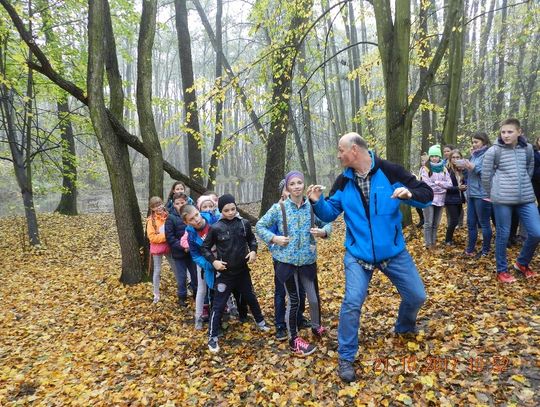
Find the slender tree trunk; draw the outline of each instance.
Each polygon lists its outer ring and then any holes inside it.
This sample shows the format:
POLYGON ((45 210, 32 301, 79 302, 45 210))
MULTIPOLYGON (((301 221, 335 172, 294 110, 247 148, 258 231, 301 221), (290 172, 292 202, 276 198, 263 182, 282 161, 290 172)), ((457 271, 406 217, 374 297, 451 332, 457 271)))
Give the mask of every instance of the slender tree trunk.
POLYGON ((198 112, 195 88, 193 69, 191 46, 191 41, 188 24, 188 13, 186 4, 186 0, 175 0, 176 22, 182 83, 183 93, 183 101, 186 118, 187 137, 188 137, 189 176, 200 182, 202 177, 198 169, 202 168, 202 155, 199 141, 201 136, 200 132, 198 112))
MULTIPOLYGON (((420 1, 419 16, 421 42, 419 56, 423 62, 420 66, 419 72, 420 76, 420 82, 425 81, 427 77, 428 71, 427 63, 430 53, 430 43, 428 40, 428 17, 429 5, 423 1, 420 1)), ((421 151, 426 153, 429 148, 432 136, 432 131, 430 111, 424 107, 421 111, 421 127, 422 131, 421 146, 421 151)), ((426 93, 426 99, 429 97, 426 93)))
POLYGON ((497 131, 499 127, 499 122, 503 119, 502 115, 504 107, 505 93, 505 67, 506 37, 506 33, 507 29, 506 24, 508 10, 507 9, 507 0, 502 0, 501 21, 501 27, 499 35, 499 41, 497 54, 498 56, 498 67, 497 76, 498 78, 497 83, 498 83, 496 95, 495 111, 496 119, 493 124, 493 131, 497 131))
MULTIPOLYGON (((77 197, 78 193, 77 188, 77 166, 75 142, 73 128, 71 121, 67 94, 61 94, 56 102, 57 108, 57 113, 61 138, 62 170, 62 192, 60 202, 54 211, 66 215, 77 215, 77 197)), ((53 29, 53 21, 50 15, 50 9, 48 0, 37 2, 40 9, 43 22, 45 39, 48 46, 56 47, 57 36, 53 29)))
POLYGON ((217 94, 216 101, 214 143, 209 164, 207 188, 210 189, 214 189, 214 185, 217 177, 218 161, 222 154, 220 150, 223 132, 223 104, 224 96, 223 80, 222 76, 223 72, 223 62, 222 58, 223 52, 222 15, 223 9, 223 0, 217 0, 216 19, 216 27, 215 31, 216 37, 216 64, 215 71, 216 83, 215 85, 217 94))
POLYGON ((144 244, 142 225, 131 170, 127 145, 118 138, 110 124, 105 106, 103 91, 103 81, 105 57, 105 44, 103 35, 105 15, 105 0, 89 0, 88 31, 88 77, 87 81, 88 97, 88 103, 91 120, 107 166, 113 198, 113 203, 122 259, 122 272, 120 280, 126 284, 134 284, 140 282, 143 274, 143 263, 141 258, 140 251, 144 244))
MULTIPOLYGON (((304 134, 306 141, 306 145, 308 161, 308 179, 309 183, 317 184, 317 178, 313 144, 311 111, 310 104, 309 95, 307 91, 307 86, 303 86, 301 93, 302 102, 302 117, 304 134)), ((307 73, 306 64, 305 65, 306 55, 305 43, 300 44, 300 56, 298 64, 298 70, 304 78, 307 73)))
POLYGON ((461 91, 461 82, 463 66, 464 52, 464 42, 466 26, 464 21, 463 0, 460 0, 460 15, 461 23, 456 25, 456 30, 453 31, 450 46, 448 75, 449 81, 449 89, 445 114, 443 133, 443 142, 447 144, 457 145, 457 127, 460 109, 461 91))
MULTIPOLYGON (((352 85, 354 89, 352 102, 353 112, 352 116, 353 120, 352 125, 354 129, 357 133, 362 134, 362 128, 358 114, 360 109, 360 79, 357 73, 354 77, 352 85)), ((358 44, 358 38, 354 11, 353 2, 348 2, 348 14, 350 30, 350 38, 351 44, 358 44)), ((355 70, 359 69, 360 63, 359 46, 357 45, 351 49, 352 57, 352 69, 355 70)))
POLYGON ((55 211, 65 215, 77 215, 77 171, 76 152, 74 135, 67 98, 64 94, 57 103, 58 117, 60 124, 59 128, 61 133, 62 155, 62 193, 60 201, 55 211))
MULTIPOLYGON (((104 28, 106 52, 105 59, 105 65, 109 87, 110 97, 110 112, 116 117, 120 123, 123 123, 124 97, 122 83, 122 79, 120 74, 117 56, 116 45, 110 12, 109 2, 105 0, 104 7, 104 28)), ((145 2, 147 1, 143 1, 143 10, 145 2)))
POLYGON ((478 117, 480 122, 479 125, 480 128, 485 128, 487 122, 486 117, 486 108, 487 104, 486 93, 486 65, 488 42, 489 36, 491 29, 494 15, 493 11, 495 6, 496 0, 492 0, 488 11, 486 23, 482 25, 482 30, 479 47, 479 55, 476 75, 476 80, 478 84, 478 117))
POLYGON ((163 196, 163 155, 156 127, 152 110, 152 53, 154 42, 156 24, 157 0, 144 0, 142 6, 142 10, 138 44, 137 50, 138 54, 137 65, 137 88, 136 92, 137 106, 141 136, 149 154, 149 196, 163 196))
MULTIPOLYGON (((333 107, 334 119, 336 130, 336 141, 346 132, 347 124, 345 110, 345 106, 343 98, 343 89, 342 89, 340 69, 338 58, 333 58, 331 64, 329 64, 329 70, 332 74, 332 67, 334 72, 333 73, 336 79, 336 92, 333 92, 333 86, 330 85, 330 92, 326 89, 328 101, 333 107)), ((328 33, 328 41, 331 54, 336 56, 337 50, 334 31, 331 22, 330 16, 327 14, 325 17, 326 25, 328 33)), ((328 0, 322 0, 321 4, 324 10, 329 9, 328 0)), ((325 69, 325 86, 327 85, 326 74, 326 66, 325 69)))
POLYGON ((303 145, 298 127, 294 118, 293 112, 291 107, 289 105, 289 115, 290 127, 292 128, 295 144, 297 151, 302 172, 305 174, 306 178, 310 179, 309 178, 309 171, 306 159, 305 157, 303 145))

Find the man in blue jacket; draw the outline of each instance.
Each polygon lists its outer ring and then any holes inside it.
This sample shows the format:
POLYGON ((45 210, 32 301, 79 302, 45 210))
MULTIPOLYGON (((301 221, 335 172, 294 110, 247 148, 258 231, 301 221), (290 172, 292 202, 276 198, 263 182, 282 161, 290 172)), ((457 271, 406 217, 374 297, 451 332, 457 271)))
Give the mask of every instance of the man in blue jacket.
POLYGON ((365 141, 357 133, 348 133, 340 139, 338 147, 338 158, 345 170, 336 180, 327 199, 321 199, 323 186, 313 184, 307 188, 307 195, 313 204, 314 212, 324 222, 334 221, 343 211, 346 228, 346 253, 344 258, 345 274, 345 293, 341 309, 338 330, 338 352, 339 356, 338 373, 343 381, 350 382, 356 379, 353 365, 358 349, 358 332, 362 305, 366 297, 369 284, 375 268, 380 269, 396 287, 402 298, 394 331, 400 334, 416 332, 416 316, 426 297, 424 286, 414 263, 405 246, 401 223, 400 202, 423 208, 428 206, 433 198, 433 192, 429 186, 416 178, 401 166, 382 159, 369 150, 365 141))

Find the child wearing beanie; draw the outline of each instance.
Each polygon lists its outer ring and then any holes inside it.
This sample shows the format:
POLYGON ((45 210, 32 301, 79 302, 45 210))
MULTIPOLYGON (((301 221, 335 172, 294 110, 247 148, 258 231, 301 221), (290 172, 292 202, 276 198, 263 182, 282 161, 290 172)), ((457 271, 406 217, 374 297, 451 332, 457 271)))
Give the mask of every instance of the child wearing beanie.
POLYGON ((212 226, 203 243, 202 250, 203 256, 214 266, 216 273, 214 284, 214 299, 210 319, 208 349, 214 353, 219 352, 218 333, 224 311, 229 297, 232 291, 237 289, 251 310, 258 328, 263 331, 268 331, 261 309, 253 289, 248 263, 256 261, 257 241, 252 231, 250 223, 246 220, 237 216, 237 210, 234 197, 229 194, 223 194, 218 201, 218 207, 222 215, 219 221, 212 226), (215 246, 216 250, 215 255, 211 250, 215 246))
POLYGON ((442 160, 442 152, 439 145, 434 145, 429 148, 428 153, 429 158, 425 165, 421 168, 420 173, 421 180, 428 184, 433 191, 434 197, 431 205, 423 209, 424 217, 424 235, 425 245, 428 250, 434 249, 436 245, 437 231, 442 215, 442 209, 445 203, 446 190, 453 186, 450 176, 442 160))

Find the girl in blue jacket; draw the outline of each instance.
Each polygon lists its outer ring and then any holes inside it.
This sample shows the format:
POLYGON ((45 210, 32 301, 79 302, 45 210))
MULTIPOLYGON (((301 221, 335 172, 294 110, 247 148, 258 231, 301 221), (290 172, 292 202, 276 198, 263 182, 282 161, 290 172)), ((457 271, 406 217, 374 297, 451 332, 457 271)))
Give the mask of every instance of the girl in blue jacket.
POLYGON ((289 343, 291 352, 298 356, 307 356, 315 351, 316 347, 298 336, 298 313, 300 290, 300 281, 303 286, 308 299, 312 324, 312 333, 317 337, 321 337, 326 329, 321 325, 320 306, 316 262, 316 237, 328 237, 331 232, 331 224, 326 224, 315 217, 309 201, 304 196, 304 178, 302 172, 292 171, 285 176, 285 184, 290 196, 282 204, 274 204, 256 225, 256 231, 259 237, 269 245, 272 244, 272 255, 275 260, 275 267, 277 278, 284 286, 287 294, 288 300, 285 318, 289 335, 289 343), (272 233, 272 226, 277 224, 279 234, 272 233))

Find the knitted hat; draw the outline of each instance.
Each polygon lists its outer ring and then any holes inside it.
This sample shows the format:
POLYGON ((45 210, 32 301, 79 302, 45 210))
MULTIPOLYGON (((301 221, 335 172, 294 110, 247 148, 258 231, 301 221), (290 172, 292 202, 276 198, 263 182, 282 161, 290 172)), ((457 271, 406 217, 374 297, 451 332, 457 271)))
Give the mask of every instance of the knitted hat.
POLYGON ((221 196, 220 196, 218 200, 218 208, 219 212, 222 212, 223 208, 228 204, 232 203, 236 205, 235 198, 230 194, 225 194, 221 196))
POLYGON ((283 179, 279 182, 278 189, 279 194, 280 196, 283 192, 284 187, 285 189, 285 179, 283 179))
POLYGON ((290 171, 285 177, 285 185, 288 186, 289 181, 293 178, 300 178, 303 182, 304 180, 304 176, 300 171, 292 170, 294 171, 290 171))
POLYGON ((431 158, 431 156, 437 156, 441 158, 442 158, 442 154, 441 149, 439 145, 434 145, 430 147, 428 151, 428 154, 431 158))
POLYGON ((212 205, 214 205, 214 203, 210 196, 206 195, 202 195, 197 199, 197 203, 196 205, 199 210, 200 210, 203 204, 203 203, 208 201, 212 202, 212 205))

